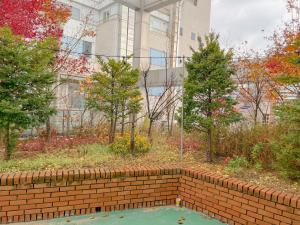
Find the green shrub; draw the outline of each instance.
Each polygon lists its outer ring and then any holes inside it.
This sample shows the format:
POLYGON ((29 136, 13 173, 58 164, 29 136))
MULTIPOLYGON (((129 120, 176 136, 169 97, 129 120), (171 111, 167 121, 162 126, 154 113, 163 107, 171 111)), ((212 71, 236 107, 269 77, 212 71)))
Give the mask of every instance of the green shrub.
POLYGON ((300 181, 300 99, 295 101, 284 104, 278 108, 277 114, 280 119, 280 123, 283 127, 287 127, 287 132, 283 132, 279 139, 274 139, 273 146, 273 150, 276 156, 275 168, 282 174, 286 177, 290 179, 300 181))
POLYGON ((233 159, 229 161, 229 162, 226 168, 226 171, 230 173, 236 173, 238 172, 243 168, 249 167, 249 163, 245 157, 237 157, 233 159))
POLYGON ((248 161, 253 163, 260 162, 264 167, 269 168, 271 164, 275 157, 270 147, 271 139, 277 139, 281 135, 283 131, 278 128, 278 125, 274 124, 266 126, 267 125, 260 125, 250 126, 246 124, 238 124, 229 128, 218 128, 215 132, 215 141, 216 145, 215 148, 217 155, 220 155, 226 157, 241 156, 245 157, 248 161))
MULTIPOLYGON (((122 155, 126 155, 130 153, 130 135, 123 135, 125 136, 116 138, 116 142, 111 145, 111 151, 116 154, 122 155)), ((137 135, 136 134, 135 141, 135 148, 134 153, 137 154, 142 154, 146 153, 150 150, 151 144, 150 146, 150 141, 145 136, 137 135)))
POLYGON ((255 145, 252 149, 251 154, 251 161, 255 166, 255 168, 259 170, 264 169, 272 169, 274 161, 276 158, 273 151, 272 152, 271 142, 274 137, 269 137, 270 139, 263 142, 260 142, 255 145))

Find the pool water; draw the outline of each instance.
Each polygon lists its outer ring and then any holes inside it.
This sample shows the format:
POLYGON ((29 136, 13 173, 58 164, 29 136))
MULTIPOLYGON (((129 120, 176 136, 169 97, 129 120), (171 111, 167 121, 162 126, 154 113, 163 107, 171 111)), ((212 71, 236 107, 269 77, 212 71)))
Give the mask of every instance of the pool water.
POLYGON ((22 225, 26 224, 29 225, 95 225, 176 225, 180 224, 187 225, 219 225, 224 224, 197 212, 189 210, 184 208, 168 207, 157 207, 159 208, 137 209, 127 210, 123 211, 107 212, 103 212, 95 214, 80 216, 67 217, 45 221, 32 222, 28 223, 22 223, 22 225))

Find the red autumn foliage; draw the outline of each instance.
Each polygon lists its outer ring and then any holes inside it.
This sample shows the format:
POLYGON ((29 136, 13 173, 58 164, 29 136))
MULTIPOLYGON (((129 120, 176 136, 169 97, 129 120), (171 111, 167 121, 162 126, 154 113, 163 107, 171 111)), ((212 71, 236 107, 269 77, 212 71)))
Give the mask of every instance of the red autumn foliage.
POLYGON ((44 39, 48 37, 61 37, 63 32, 61 25, 67 21, 70 15, 70 9, 63 4, 59 3, 55 0, 0 0, 0 26, 9 26, 16 35, 20 35, 30 39, 44 39))
POLYGON ((46 151, 53 151, 65 149, 70 149, 77 146, 81 145, 92 144, 97 143, 102 144, 106 143, 106 139, 101 137, 93 136, 68 136, 64 137, 60 136, 53 136, 50 141, 46 142, 44 137, 40 137, 33 139, 22 141, 18 144, 18 150, 21 152, 36 153, 46 151))
MULTIPOLYGON (((190 136, 186 136, 184 139, 183 147, 185 151, 199 151, 201 147, 201 146, 205 145, 199 140, 194 140, 196 139, 190 136)), ((167 140, 167 144, 173 147, 179 148, 180 146, 180 138, 176 137, 169 137, 167 140)))
POLYGON ((285 26, 278 31, 274 33, 270 39, 273 43, 271 48, 267 52, 267 60, 265 64, 265 67, 270 75, 271 78, 275 81, 277 85, 286 89, 290 92, 293 93, 295 90, 290 89, 291 81, 297 83, 293 85, 295 85, 296 89, 300 87, 298 85, 300 77, 299 57, 300 53, 299 51, 300 43, 300 9, 298 4, 299 0, 287 0, 288 10, 291 15, 293 19, 285 24, 285 26))

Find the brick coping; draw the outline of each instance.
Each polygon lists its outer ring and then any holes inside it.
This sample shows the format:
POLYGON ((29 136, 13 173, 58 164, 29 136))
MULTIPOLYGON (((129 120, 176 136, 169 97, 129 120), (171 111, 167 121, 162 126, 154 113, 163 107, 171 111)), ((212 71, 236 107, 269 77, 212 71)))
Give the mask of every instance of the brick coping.
POLYGON ((282 192, 274 189, 248 183, 235 178, 230 178, 207 171, 202 169, 196 168, 165 167, 148 167, 143 166, 139 167, 128 167, 117 169, 92 168, 88 169, 79 169, 61 170, 51 171, 29 172, 6 173, 0 174, 0 192, 1 190, 1 186, 8 186, 34 184, 53 183, 64 181, 68 182, 95 179, 103 179, 122 178, 138 176, 177 175, 186 176, 196 180, 199 180, 225 188, 272 202, 295 208, 300 209, 300 195, 282 192))

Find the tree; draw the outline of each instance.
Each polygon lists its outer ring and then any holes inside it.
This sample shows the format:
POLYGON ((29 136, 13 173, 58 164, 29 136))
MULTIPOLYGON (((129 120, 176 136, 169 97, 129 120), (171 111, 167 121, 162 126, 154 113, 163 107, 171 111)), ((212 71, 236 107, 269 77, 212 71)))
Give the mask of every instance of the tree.
POLYGON ((49 89, 55 81, 55 74, 51 72, 50 66, 53 61, 54 55, 50 48, 56 47, 57 42, 52 39, 46 39, 42 41, 35 41, 27 42, 22 37, 13 35, 12 31, 8 28, 0 28, 0 126, 4 131, 4 133, 7 159, 11 157, 16 144, 17 137, 22 129, 26 129, 40 124, 45 121, 47 117, 56 111, 49 106, 54 97, 52 92, 49 89))
POLYGON ((293 101, 285 103, 278 107, 276 112, 279 118, 280 125, 284 128, 287 129, 286 132, 283 132, 278 139, 273 142, 275 142, 273 148, 275 152, 277 159, 275 164, 279 170, 285 176, 292 179, 300 181, 300 100, 298 99, 293 101))
POLYGON ((267 52, 267 59, 265 65, 264 65, 274 82, 277 86, 281 88, 282 92, 286 92, 287 95, 294 95, 298 97, 300 96, 300 50, 299 52, 300 44, 300 11, 299 7, 298 0, 287 0, 288 6, 288 10, 294 19, 286 23, 284 27, 274 33, 270 39, 273 43, 267 52))
MULTIPOLYGON (((140 111, 140 107, 141 95, 137 85, 139 77, 139 71, 136 69, 132 69, 131 65, 127 61, 110 59, 106 63, 100 56, 98 59, 100 65, 101 71, 94 74, 91 77, 87 78, 84 84, 87 95, 87 101, 90 108, 103 112, 106 117, 110 122, 109 137, 109 142, 113 143, 115 139, 116 130, 119 119, 123 117, 127 117, 140 111)), ((131 120, 132 127, 132 131, 134 131, 134 125, 136 121, 135 115, 131 120)))
POLYGON ((184 114, 183 116, 185 129, 192 129, 204 132, 207 134, 208 146, 206 153, 207 161, 212 162, 212 136, 213 128, 218 124, 229 124, 240 119, 240 114, 234 111, 235 100, 230 96, 236 88, 232 79, 231 78, 235 71, 231 65, 232 61, 232 52, 230 51, 226 52, 220 48, 218 40, 219 36, 212 33, 205 37, 205 45, 199 40, 200 45, 198 50, 193 50, 193 54, 186 64, 188 76, 184 84, 184 100, 183 104, 184 114))
POLYGON ((159 96, 153 99, 153 97, 151 100, 150 92, 150 88, 148 83, 150 67, 149 68, 143 71, 142 70, 143 84, 145 92, 146 104, 147 116, 149 120, 148 135, 149 138, 151 138, 153 125, 157 121, 172 108, 179 99, 181 95, 180 91, 176 90, 176 88, 173 81, 173 77, 167 78, 164 84, 162 92, 159 96))
MULTIPOLYGON (((76 48, 84 37, 91 36, 95 36, 94 32, 90 30, 88 24, 91 20, 92 14, 91 10, 81 21, 80 29, 74 33, 74 40, 68 44, 64 43, 62 38, 64 25, 68 20, 71 14, 70 7, 56 0, 4 0, 0 2, 0 27, 5 26, 10 26, 14 34, 23 36, 27 41, 36 40, 43 40, 49 37, 56 39, 63 46, 57 46, 51 50, 55 53, 55 59, 52 64, 51 70, 55 73, 60 74, 64 74, 64 77, 58 76, 54 86, 50 87, 53 93, 62 85, 67 83, 73 78, 69 78, 74 74, 89 74, 91 69, 89 66, 90 62, 87 55, 82 55, 74 57, 73 53, 76 48)), ((49 142, 51 136, 51 129, 50 116, 46 122, 46 137, 49 142)))
POLYGON ((265 60, 261 59, 257 53, 252 57, 248 54, 247 54, 239 58, 236 66, 237 70, 235 77, 239 85, 238 100, 240 102, 250 106, 249 113, 252 116, 254 124, 257 124, 260 115, 264 119, 271 104, 272 103, 280 98, 280 92, 277 86, 269 75, 264 65, 265 60))
POLYGON ((21 35, 26 38, 33 39, 37 39, 41 40, 50 37, 55 37, 60 38, 63 32, 61 24, 65 23, 68 19, 70 15, 70 8, 65 5, 54 0, 0 0, 0 27, 7 26, 11 27, 13 33, 17 35, 21 35))

